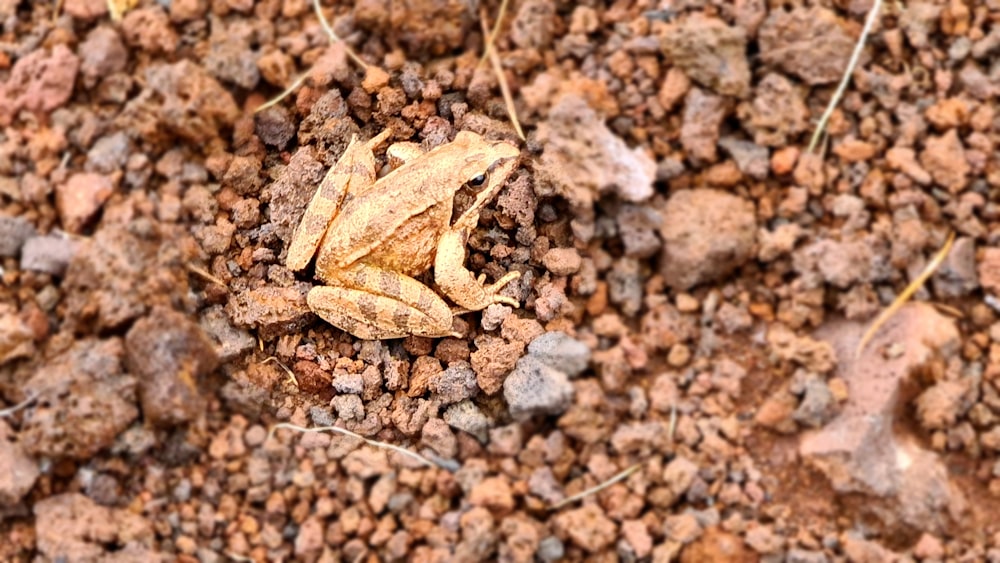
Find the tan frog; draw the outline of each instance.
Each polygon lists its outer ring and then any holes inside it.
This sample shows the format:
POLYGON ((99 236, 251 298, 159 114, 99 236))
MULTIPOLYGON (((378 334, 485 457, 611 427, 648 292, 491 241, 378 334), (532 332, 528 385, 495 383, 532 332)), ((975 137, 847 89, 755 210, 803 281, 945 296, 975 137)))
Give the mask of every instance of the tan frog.
POLYGON ((481 208, 495 197, 517 164, 519 149, 503 141, 489 141, 474 132, 460 131, 453 141, 423 153, 414 142, 389 146, 388 155, 405 163, 378 180, 373 150, 391 134, 386 131, 364 144, 354 138, 342 156, 321 182, 294 235, 287 253, 286 266, 293 271, 302 270, 316 256, 316 276, 326 285, 313 287, 306 298, 310 309, 326 321, 362 339, 385 339, 416 335, 434 337, 451 336, 453 315, 484 309, 495 302, 518 306, 517 300, 497 293, 506 285, 521 275, 510 271, 494 284, 484 285, 484 275, 477 278, 465 267, 467 234, 477 225, 481 208), (434 290, 413 278, 434 266, 434 283, 458 308, 452 309, 434 290))

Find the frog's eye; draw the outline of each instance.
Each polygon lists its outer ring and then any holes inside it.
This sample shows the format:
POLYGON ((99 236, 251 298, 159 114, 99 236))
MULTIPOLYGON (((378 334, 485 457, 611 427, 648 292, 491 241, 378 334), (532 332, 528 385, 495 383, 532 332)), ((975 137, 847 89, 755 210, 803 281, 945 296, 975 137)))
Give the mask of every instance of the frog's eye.
POLYGON ((472 187, 477 188, 482 186, 486 181, 486 174, 481 174, 469 179, 468 184, 472 187))

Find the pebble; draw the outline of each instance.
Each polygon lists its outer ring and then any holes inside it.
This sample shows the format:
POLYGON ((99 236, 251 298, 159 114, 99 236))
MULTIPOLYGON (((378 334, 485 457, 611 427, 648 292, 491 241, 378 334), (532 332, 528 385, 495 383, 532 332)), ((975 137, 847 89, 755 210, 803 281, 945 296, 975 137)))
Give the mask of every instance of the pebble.
POLYGON ((571 378, 578 376, 586 370, 592 357, 589 347, 582 342, 573 338, 561 331, 551 331, 534 338, 528 346, 528 353, 546 365, 550 367, 561 371, 571 378))
POLYGON ((574 390, 567 374, 544 363, 536 357, 529 355, 518 360, 513 370, 503 383, 504 397, 514 419, 525 419, 537 414, 546 415, 561 414, 571 405, 574 390))
POLYGON ((20 253, 23 246, 28 239, 34 237, 36 233, 34 226, 24 218, 20 217, 5 215, 0 215, 0 257, 16 257, 20 253))
POLYGON ((113 192, 114 186, 109 177, 100 174, 90 172, 73 174, 67 181, 56 186, 56 207, 63 228, 68 232, 76 234, 80 233, 85 225, 90 221, 113 192))
POLYGON ((21 249, 20 267, 24 270, 37 271, 54 275, 61 276, 65 273, 70 262, 76 253, 78 246, 76 242, 69 238, 53 235, 28 237, 21 249))
POLYGON ((753 204, 739 197, 716 190, 700 189, 679 191, 670 197, 663 211, 663 225, 660 232, 664 242, 660 263, 660 271, 667 283, 677 290, 686 290, 699 284, 721 279, 752 258, 757 228, 753 204))

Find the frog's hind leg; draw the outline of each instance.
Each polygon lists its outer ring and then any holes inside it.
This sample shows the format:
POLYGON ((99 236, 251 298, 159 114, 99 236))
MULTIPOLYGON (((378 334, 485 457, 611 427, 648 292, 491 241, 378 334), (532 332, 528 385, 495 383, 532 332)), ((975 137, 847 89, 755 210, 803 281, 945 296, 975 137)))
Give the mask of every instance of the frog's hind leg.
POLYGON ((362 339, 382 339, 397 338, 413 335, 432 337, 453 336, 452 325, 453 315, 447 303, 430 288, 412 278, 402 274, 363 264, 359 264, 337 274, 336 281, 341 285, 316 286, 308 293, 307 300, 310 309, 328 322, 362 339))
POLYGON ((376 166, 373 150, 391 134, 391 130, 387 130, 365 143, 359 143, 355 136, 336 164, 329 170, 319 185, 295 231, 287 252, 286 265, 291 271, 297 271, 306 267, 314 256, 331 221, 336 217, 345 196, 349 191, 357 195, 375 183, 376 166))

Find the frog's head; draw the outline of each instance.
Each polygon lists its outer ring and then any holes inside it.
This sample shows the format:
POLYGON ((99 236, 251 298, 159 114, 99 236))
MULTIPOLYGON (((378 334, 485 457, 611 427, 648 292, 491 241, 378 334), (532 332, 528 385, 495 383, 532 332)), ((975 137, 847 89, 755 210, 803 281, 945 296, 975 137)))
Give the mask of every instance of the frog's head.
POLYGON ((473 132, 460 130, 453 143, 462 147, 463 156, 460 160, 460 177, 466 180, 464 184, 456 195, 456 200, 463 198, 463 202, 456 201, 456 219, 452 222, 455 228, 472 228, 477 224, 481 208, 494 199, 518 164, 519 149, 506 141, 488 140, 473 132))

